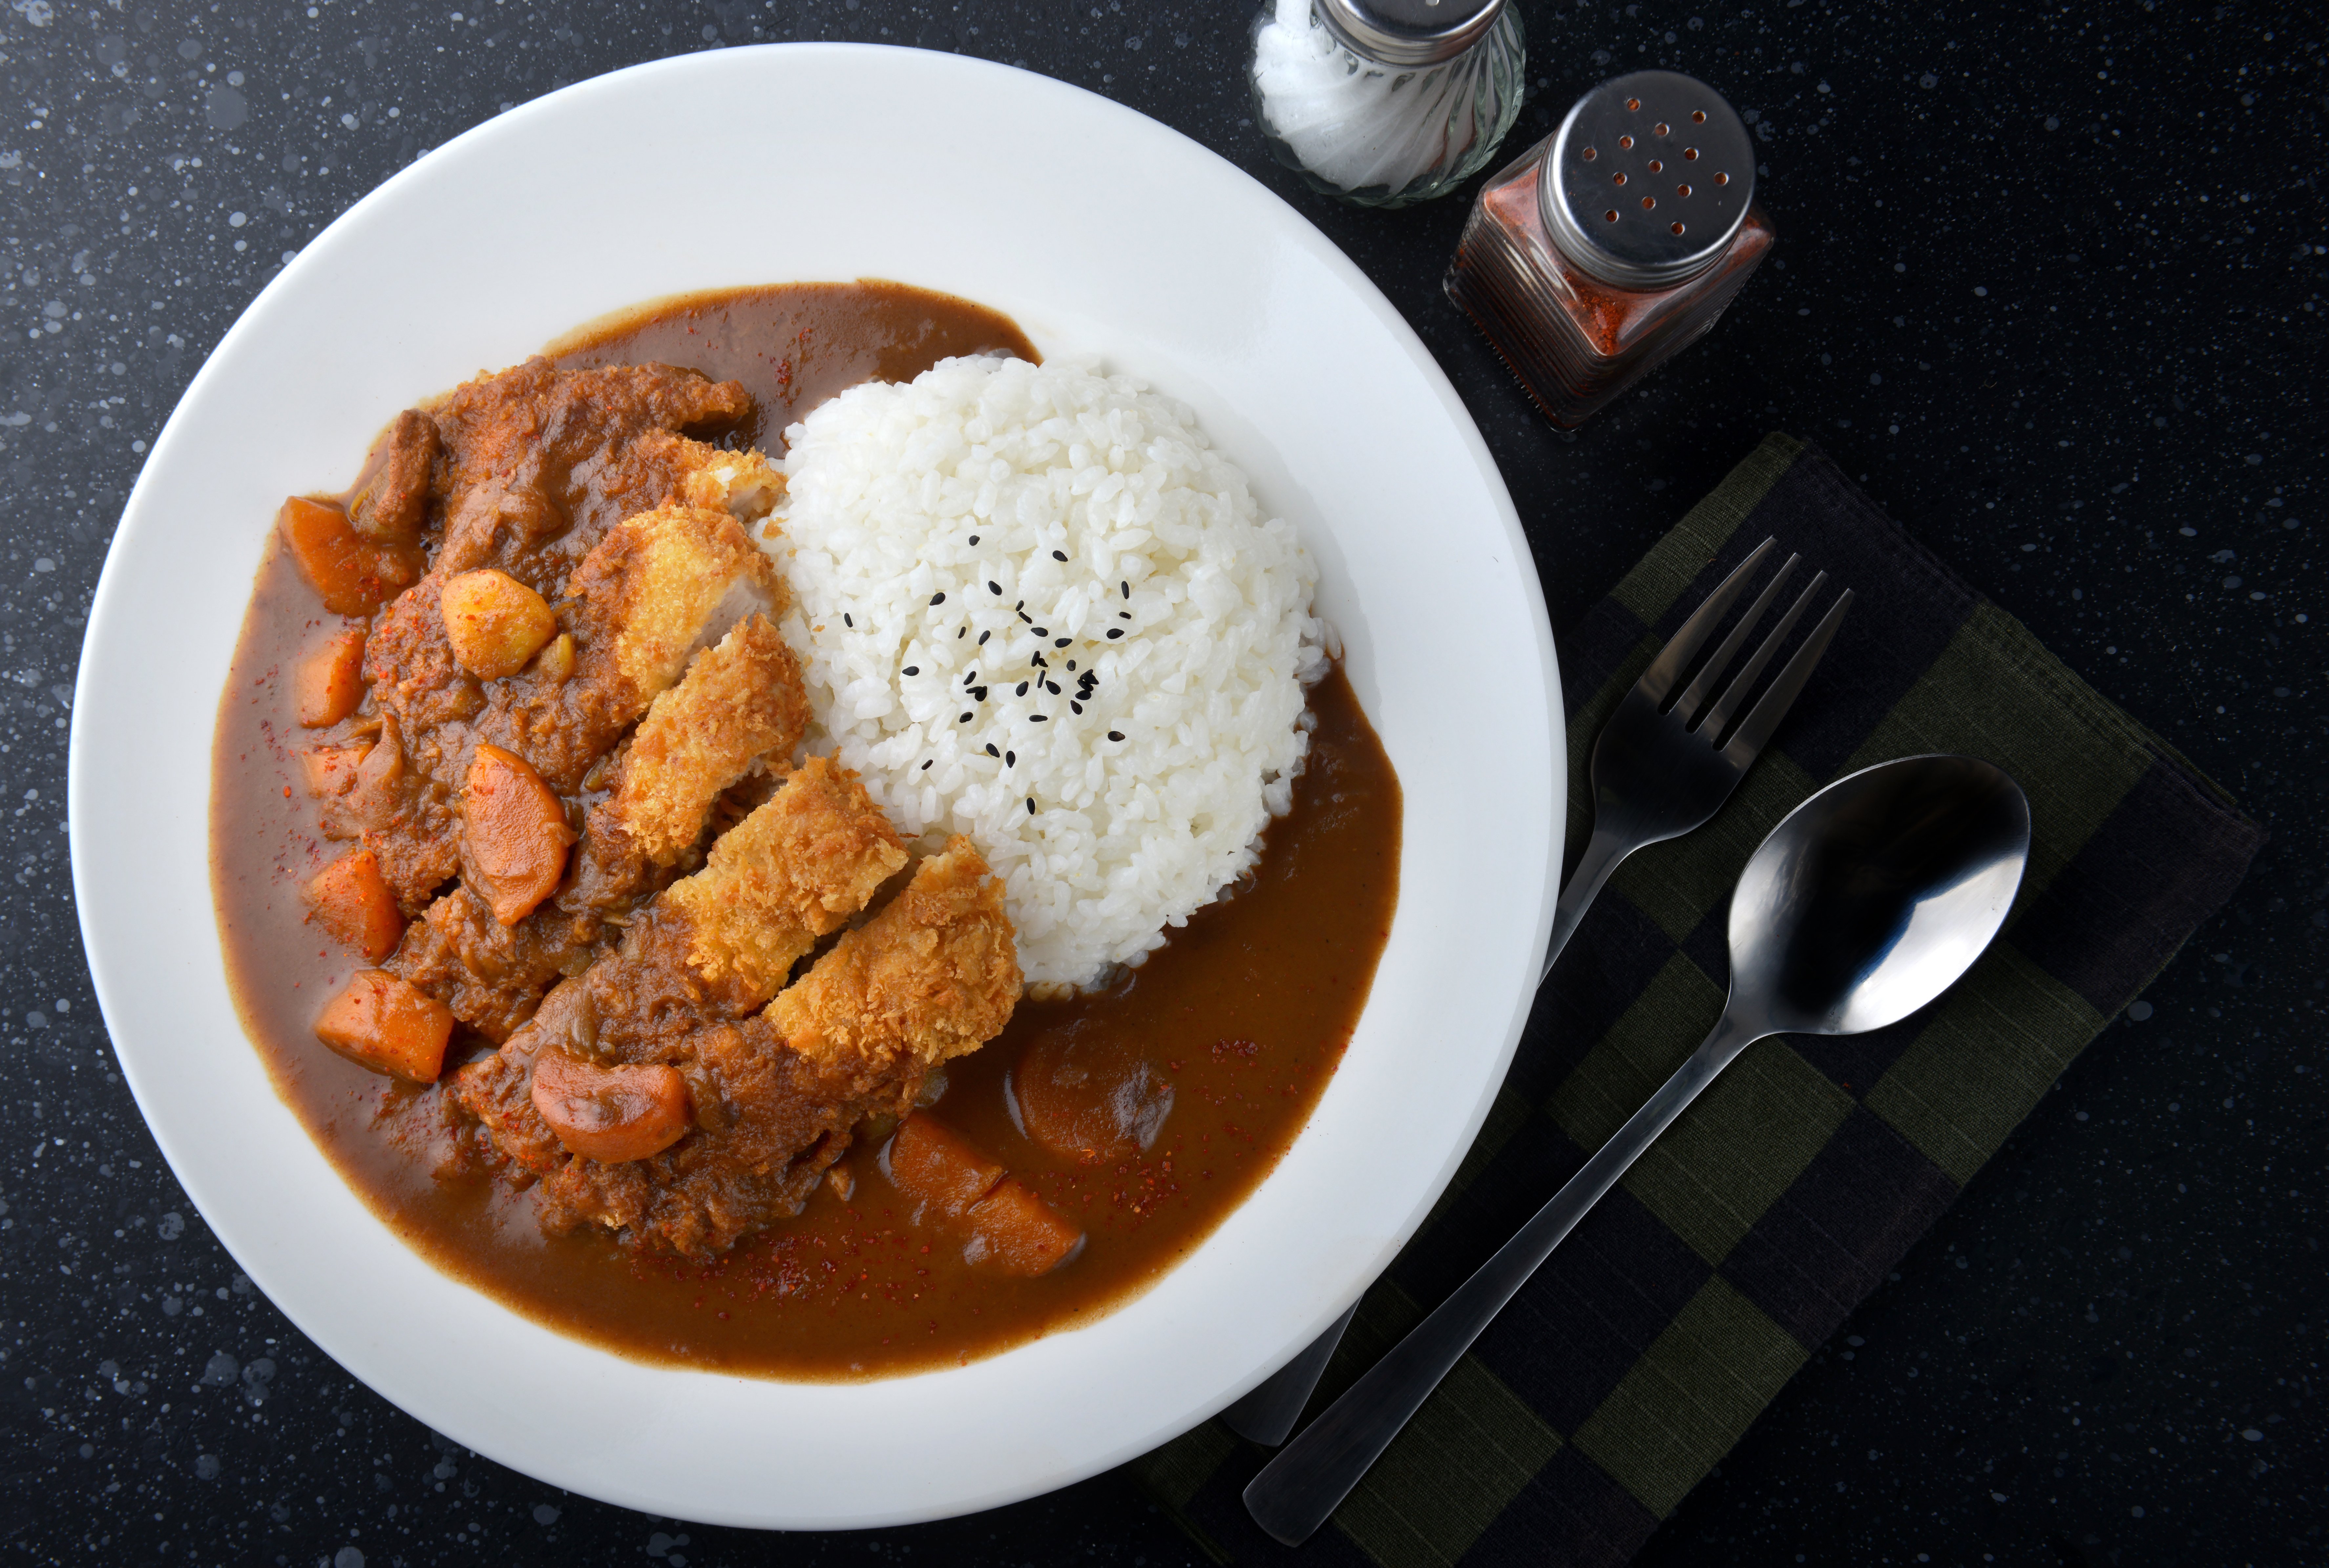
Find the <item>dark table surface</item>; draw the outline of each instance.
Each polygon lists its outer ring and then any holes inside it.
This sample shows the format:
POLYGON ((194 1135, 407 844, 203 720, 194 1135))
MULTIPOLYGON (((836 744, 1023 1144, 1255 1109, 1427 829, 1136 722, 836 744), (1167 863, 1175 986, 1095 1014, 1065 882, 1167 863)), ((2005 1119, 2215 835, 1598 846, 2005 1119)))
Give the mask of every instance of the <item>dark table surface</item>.
POLYGON ((896 1554, 967 1563, 1194 1563, 1196 1554, 1122 1471, 970 1519, 865 1535, 773 1538, 642 1516, 552 1489, 457 1448, 350 1380, 254 1290, 171 1178, 113 1064, 80 957, 62 820, 70 698, 90 596, 140 457, 209 349, 288 257, 374 184, 472 124, 575 80, 689 50, 842 38, 965 52, 1058 76, 1137 108, 1202 142, 1279 192, 1349 251, 1414 326, 1470 406, 1525 518, 1559 631, 1771 428, 1816 438, 1895 516, 2097 685, 2235 792, 2274 836, 2230 906, 2089 1050, 1928 1236, 1662 1530, 1645 1562, 2258 1563, 2325 1561, 2322 1413, 2324 905, 2323 347, 2324 18, 2263 5, 1900 6, 1774 0, 1725 14, 1712 5, 1524 4, 1532 99, 1509 146, 1545 135, 1574 96, 1603 75, 1657 64, 1704 76, 1755 118, 1780 247, 1713 335, 1570 442, 1554 439, 1438 287, 1470 194, 1398 214, 1349 211, 1305 194, 1262 150, 1243 87, 1246 12, 1185 4, 732 0, 648 5, 14 0, 1 15, 0 510, 8 529, 0 585, 0 855, 14 884, 0 912, 0 1547, 6 1561, 427 1563, 483 1560, 825 1563, 896 1554))

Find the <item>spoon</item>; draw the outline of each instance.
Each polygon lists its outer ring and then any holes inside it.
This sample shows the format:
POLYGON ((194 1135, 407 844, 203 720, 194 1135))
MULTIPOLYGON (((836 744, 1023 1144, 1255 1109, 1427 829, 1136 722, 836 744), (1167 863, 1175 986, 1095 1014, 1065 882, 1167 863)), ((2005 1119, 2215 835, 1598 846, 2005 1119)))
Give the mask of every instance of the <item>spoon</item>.
POLYGON ((1749 859, 1734 891, 1728 921, 1732 979, 1725 1011, 1702 1046, 1507 1243, 1260 1471, 1243 1494, 1250 1514, 1273 1538, 1298 1545, 1326 1519, 1480 1334, 1583 1216, 1659 1135, 1749 1044, 1775 1034, 1850 1035, 1890 1025, 1935 1000, 1975 962, 2002 927, 2027 864, 2032 833, 2027 799, 2003 770, 1973 758, 1940 755, 1897 760, 1852 774, 1819 791, 1786 817, 1749 859))

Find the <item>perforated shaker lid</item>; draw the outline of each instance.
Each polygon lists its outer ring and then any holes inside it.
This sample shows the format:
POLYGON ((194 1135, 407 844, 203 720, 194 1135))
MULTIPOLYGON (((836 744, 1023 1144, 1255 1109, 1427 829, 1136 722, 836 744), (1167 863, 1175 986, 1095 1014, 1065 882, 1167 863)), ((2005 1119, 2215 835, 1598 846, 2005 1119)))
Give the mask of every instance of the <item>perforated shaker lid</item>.
POLYGON ((1386 66, 1424 66, 1449 61, 1471 47, 1495 23, 1506 0, 1313 0, 1314 14, 1340 42, 1363 58, 1386 66))
POLYGON ((1540 203, 1550 233, 1564 255, 1581 269, 1616 287, 1640 289, 1671 287, 1700 272, 1720 257, 1738 231, 1754 195, 1756 171, 1752 141, 1735 110, 1708 85, 1676 71, 1647 71, 1619 77, 1593 89, 1573 107, 1557 132, 1541 175, 1540 203))

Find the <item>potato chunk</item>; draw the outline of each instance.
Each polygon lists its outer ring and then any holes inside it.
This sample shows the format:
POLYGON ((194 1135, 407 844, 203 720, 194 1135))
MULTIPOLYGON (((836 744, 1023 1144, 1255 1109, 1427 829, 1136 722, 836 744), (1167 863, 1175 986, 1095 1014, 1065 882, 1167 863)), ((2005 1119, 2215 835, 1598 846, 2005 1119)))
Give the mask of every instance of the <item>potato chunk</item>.
POLYGON ((301 662, 295 674, 295 690, 299 724, 311 728, 329 727, 354 713, 363 701, 365 686, 362 672, 366 634, 359 628, 337 633, 322 648, 301 662))
POLYGON ((574 836, 560 803, 534 769, 523 759, 496 746, 480 745, 467 773, 462 807, 466 826, 462 851, 464 873, 487 902, 496 921, 505 927, 515 924, 556 890, 574 836))
POLYGON ((317 921, 335 938, 376 963, 394 952, 402 936, 405 921, 382 874, 377 858, 371 850, 359 848, 333 862, 306 884, 305 893, 317 921))
POLYGON ((433 1083, 439 1075, 455 1018, 448 1007, 393 974, 378 968, 359 971, 345 989, 327 1006, 316 1025, 316 1036, 327 1046, 367 1068, 421 1083, 433 1083))
POLYGON ((541 595, 499 570, 487 568, 455 575, 439 587, 439 604, 452 651, 461 666, 482 680, 500 679, 520 670, 559 633, 555 617, 541 595))

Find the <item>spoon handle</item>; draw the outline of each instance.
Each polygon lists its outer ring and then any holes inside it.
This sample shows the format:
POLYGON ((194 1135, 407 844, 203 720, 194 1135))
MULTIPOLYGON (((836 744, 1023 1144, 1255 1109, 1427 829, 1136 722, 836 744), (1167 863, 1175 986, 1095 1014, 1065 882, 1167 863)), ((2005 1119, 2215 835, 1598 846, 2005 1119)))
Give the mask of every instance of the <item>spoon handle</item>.
POLYGON ((1267 1533, 1289 1546, 1302 1543, 1326 1519, 1483 1331, 1581 1218, 1735 1055, 1759 1033, 1726 1012, 1706 1041, 1519 1232, 1259 1473, 1243 1494, 1249 1510, 1267 1533))

